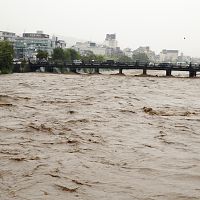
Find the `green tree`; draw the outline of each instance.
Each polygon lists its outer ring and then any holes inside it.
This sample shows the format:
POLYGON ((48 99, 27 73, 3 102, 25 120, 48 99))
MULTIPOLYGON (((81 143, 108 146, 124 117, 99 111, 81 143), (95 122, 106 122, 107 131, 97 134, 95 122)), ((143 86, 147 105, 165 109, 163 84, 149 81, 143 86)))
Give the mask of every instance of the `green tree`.
POLYGON ((13 62, 13 53, 14 55, 13 47, 11 43, 7 41, 0 41, 0 73, 10 73, 12 72, 13 62))
POLYGON ((52 59, 55 61, 64 61, 65 56, 64 55, 64 50, 61 48, 56 48, 54 49, 53 50, 52 59))
POLYGON ((71 59, 72 61, 75 60, 82 58, 81 57, 79 53, 75 50, 70 48, 71 49, 68 49, 70 53, 71 59))
POLYGON ((64 52, 64 60, 69 63, 71 63, 72 62, 71 57, 70 49, 65 49, 64 52))
POLYGON ((64 60, 67 62, 72 62, 74 60, 79 60, 81 57, 79 53, 75 50, 70 48, 66 49, 64 51, 64 60))
POLYGON ((133 61, 140 61, 145 62, 149 62, 149 60, 148 56, 144 53, 136 53, 135 55, 134 53, 132 57, 133 61))
POLYGON ((48 56, 48 52, 46 51, 38 50, 37 53, 37 57, 39 60, 44 59, 46 59, 47 61, 48 56))
POLYGON ((95 55, 92 51, 88 51, 87 53, 88 54, 83 56, 82 55, 81 60, 87 63, 88 61, 88 63, 94 60, 94 61, 101 62, 105 61, 105 57, 101 55, 95 55))
POLYGON ((81 57, 81 60, 86 63, 88 63, 92 61, 92 60, 96 60, 96 56, 92 53, 90 54, 88 54, 81 57))
POLYGON ((133 60, 129 57, 124 55, 122 56, 121 56, 116 60, 119 62, 127 62, 125 63, 130 62, 133 60))
POLYGON ((100 55, 96 55, 96 56, 95 60, 99 62, 102 62, 106 60, 104 56, 100 55))

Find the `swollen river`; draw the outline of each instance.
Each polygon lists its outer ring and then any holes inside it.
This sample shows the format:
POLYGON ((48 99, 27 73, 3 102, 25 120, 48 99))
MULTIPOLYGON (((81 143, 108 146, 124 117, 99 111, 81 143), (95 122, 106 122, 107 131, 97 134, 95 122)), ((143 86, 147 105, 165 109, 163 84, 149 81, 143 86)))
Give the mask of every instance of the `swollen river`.
POLYGON ((30 73, 24 74, 0 75, 0 199, 5 200, 110 200, 200 200, 200 78, 160 77, 136 77, 129 73, 125 76, 107 74, 95 75, 78 75, 30 73))

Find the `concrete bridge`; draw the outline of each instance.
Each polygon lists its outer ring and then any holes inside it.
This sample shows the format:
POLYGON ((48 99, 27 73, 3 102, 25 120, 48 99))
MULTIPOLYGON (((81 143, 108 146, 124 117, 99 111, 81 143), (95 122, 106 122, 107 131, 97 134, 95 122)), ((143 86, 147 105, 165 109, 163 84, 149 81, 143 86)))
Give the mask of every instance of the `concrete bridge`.
POLYGON ((171 76, 171 75, 173 71, 184 71, 189 73, 189 77, 196 77, 198 71, 199 73, 200 71, 200 65, 197 66, 192 64, 191 62, 189 66, 178 66, 174 64, 165 64, 161 63, 156 65, 150 65, 147 63, 142 62, 124 63, 121 62, 111 63, 104 62, 100 63, 81 63, 77 64, 65 63, 55 64, 57 63, 50 63, 46 62, 48 63, 39 63, 35 64, 29 63, 30 71, 34 72, 42 68, 46 70, 43 71, 49 72, 53 72, 55 68, 58 69, 63 70, 67 69, 71 72, 72 72, 76 73, 78 70, 83 69, 93 69, 94 73, 98 74, 100 69, 114 69, 119 70, 119 74, 122 74, 125 69, 137 69, 143 70, 143 74, 146 75, 147 71, 154 70, 162 71, 166 71, 166 76, 171 76))

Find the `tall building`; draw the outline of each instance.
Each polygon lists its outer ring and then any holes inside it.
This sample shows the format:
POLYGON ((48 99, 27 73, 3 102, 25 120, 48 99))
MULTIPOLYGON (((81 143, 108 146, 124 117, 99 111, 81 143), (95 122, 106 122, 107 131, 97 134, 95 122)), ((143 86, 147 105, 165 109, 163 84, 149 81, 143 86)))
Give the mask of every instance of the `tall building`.
POLYGON ((104 42, 105 46, 109 47, 110 48, 116 49, 118 44, 116 38, 116 34, 106 34, 106 37, 104 42))

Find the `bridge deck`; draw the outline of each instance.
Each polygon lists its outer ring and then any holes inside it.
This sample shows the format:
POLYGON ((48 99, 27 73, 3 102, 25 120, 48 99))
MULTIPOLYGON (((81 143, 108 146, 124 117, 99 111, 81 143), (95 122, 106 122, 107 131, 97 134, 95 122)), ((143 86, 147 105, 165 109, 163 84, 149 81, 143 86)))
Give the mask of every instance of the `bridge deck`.
POLYGON ((129 69, 136 69, 143 70, 143 74, 146 74, 148 70, 162 70, 166 71, 166 75, 169 76, 171 75, 172 71, 182 71, 189 72, 189 76, 191 77, 195 77, 198 71, 199 73, 200 71, 200 66, 193 66, 191 63, 189 67, 177 66, 178 65, 165 66, 151 66, 147 64, 140 65, 136 63, 134 64, 124 64, 126 63, 119 64, 115 64, 95 63, 91 63, 73 64, 47 64, 49 63, 41 64, 31 64, 30 62, 30 65, 31 71, 35 71, 41 68, 41 67, 45 68, 45 72, 46 71, 52 72, 53 68, 63 69, 67 68, 74 72, 77 70, 89 68, 89 69, 93 69, 96 71, 95 72, 99 73, 99 69, 118 69, 120 74, 121 72, 122 74, 122 70, 129 69))

